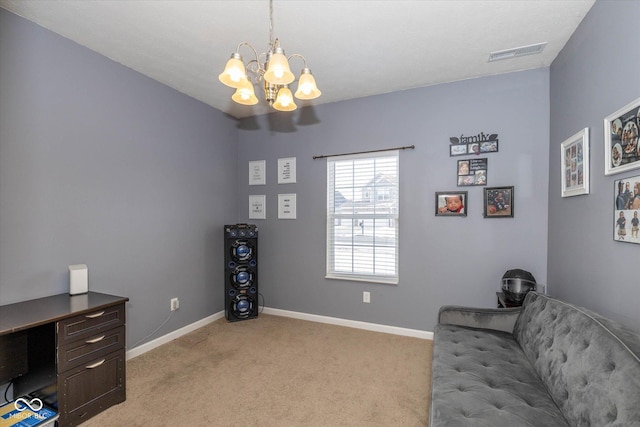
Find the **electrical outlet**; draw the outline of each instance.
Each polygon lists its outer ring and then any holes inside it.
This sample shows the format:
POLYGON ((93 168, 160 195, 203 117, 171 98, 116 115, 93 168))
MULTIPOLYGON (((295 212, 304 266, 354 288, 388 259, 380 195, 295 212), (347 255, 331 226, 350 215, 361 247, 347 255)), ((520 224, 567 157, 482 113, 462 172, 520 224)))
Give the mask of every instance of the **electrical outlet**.
POLYGON ((365 303, 369 303, 371 302, 370 297, 370 292, 366 291, 363 291, 363 302, 365 303))
POLYGON ((178 309, 179 309, 179 299, 177 298, 172 298, 170 301, 170 308, 172 312, 178 309))

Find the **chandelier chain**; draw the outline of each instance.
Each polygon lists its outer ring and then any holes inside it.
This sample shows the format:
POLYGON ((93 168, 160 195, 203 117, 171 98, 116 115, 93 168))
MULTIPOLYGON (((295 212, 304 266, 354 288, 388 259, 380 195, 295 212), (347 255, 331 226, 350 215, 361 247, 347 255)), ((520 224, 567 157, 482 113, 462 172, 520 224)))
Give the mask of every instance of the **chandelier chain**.
POLYGON ((276 47, 272 45, 274 41, 273 34, 273 0, 270 0, 269 5, 270 3, 269 11, 270 15, 269 17, 269 21, 270 39, 269 37, 270 43, 270 47, 276 47))

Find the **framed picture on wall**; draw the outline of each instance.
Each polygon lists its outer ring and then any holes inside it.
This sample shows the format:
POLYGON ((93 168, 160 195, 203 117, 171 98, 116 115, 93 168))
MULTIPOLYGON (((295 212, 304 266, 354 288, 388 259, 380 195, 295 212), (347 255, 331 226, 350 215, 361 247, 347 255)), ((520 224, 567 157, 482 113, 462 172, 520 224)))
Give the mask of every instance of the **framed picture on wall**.
POLYGON ((265 177, 266 161, 264 160, 259 160, 255 161, 249 161, 249 185, 265 185, 266 181, 265 177))
POLYGON ((278 158, 278 184, 296 183, 296 157, 289 158, 278 158))
POLYGON ((484 218, 497 218, 514 217, 514 189, 513 185, 508 187, 488 187, 484 188, 484 198, 483 202, 484 208, 484 218))
POLYGON ((266 219, 266 211, 265 207, 266 203, 266 195, 249 195, 249 219, 266 219))
POLYGON ((458 160, 457 165, 457 186, 482 186, 487 184, 487 180, 488 158, 480 158, 476 159, 458 160))
POLYGON ((296 194, 278 194, 278 219, 296 219, 297 214, 296 213, 297 206, 296 205, 296 194))
POLYGON ((614 240, 623 242, 640 244, 640 240, 639 236, 640 224, 640 176, 635 176, 614 181, 614 240))
POLYGON ((466 191, 453 191, 449 192, 435 192, 435 216, 458 216, 463 217, 467 216, 467 208, 466 208, 468 200, 466 191))
POLYGON ((610 175, 638 168, 640 167, 640 148, 639 139, 640 117, 640 97, 620 109, 604 119, 605 163, 605 175, 610 175))
POLYGON ((589 194, 589 129, 585 128, 561 143, 561 193, 562 197, 566 197, 589 194))

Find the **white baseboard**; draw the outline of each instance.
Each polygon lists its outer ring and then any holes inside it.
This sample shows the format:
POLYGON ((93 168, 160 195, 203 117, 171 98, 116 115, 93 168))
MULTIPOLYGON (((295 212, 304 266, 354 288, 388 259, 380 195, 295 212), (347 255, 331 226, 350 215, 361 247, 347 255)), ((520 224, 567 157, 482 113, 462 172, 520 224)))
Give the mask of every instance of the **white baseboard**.
MULTIPOLYGON (((384 325, 318 315, 265 307, 261 313, 304 320, 353 328, 404 336, 433 340, 433 332, 384 325)), ((134 358, 184 335, 224 317, 224 310, 181 328, 127 351, 126 356, 127 360, 134 358)))
POLYGON ((169 342, 217 320, 224 317, 224 311, 219 312, 176 330, 169 333, 146 343, 138 346, 127 351, 126 356, 127 360, 131 359, 169 342))
POLYGON ((305 313, 265 307, 262 312, 267 314, 293 318, 317 322, 360 329, 391 334, 433 340, 433 332, 405 328, 364 322, 305 313))

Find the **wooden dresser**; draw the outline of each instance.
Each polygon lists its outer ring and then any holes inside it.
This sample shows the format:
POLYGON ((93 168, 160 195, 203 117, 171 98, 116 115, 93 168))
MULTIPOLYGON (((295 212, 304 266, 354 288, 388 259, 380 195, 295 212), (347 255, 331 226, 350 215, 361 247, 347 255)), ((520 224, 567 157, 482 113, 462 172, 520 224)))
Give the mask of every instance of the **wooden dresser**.
POLYGON ((126 344, 125 305, 128 298, 92 292, 71 296, 63 294, 8 305, 0 306, 0 352, 11 350, 14 360, 8 360, 8 366, 14 364, 21 375, 13 380, 15 397, 28 394, 40 399, 58 411, 60 416, 58 422, 60 427, 75 426, 111 406, 124 401, 126 397, 126 383, 125 348, 126 344), (25 356, 27 360, 27 372, 23 369, 25 356))

